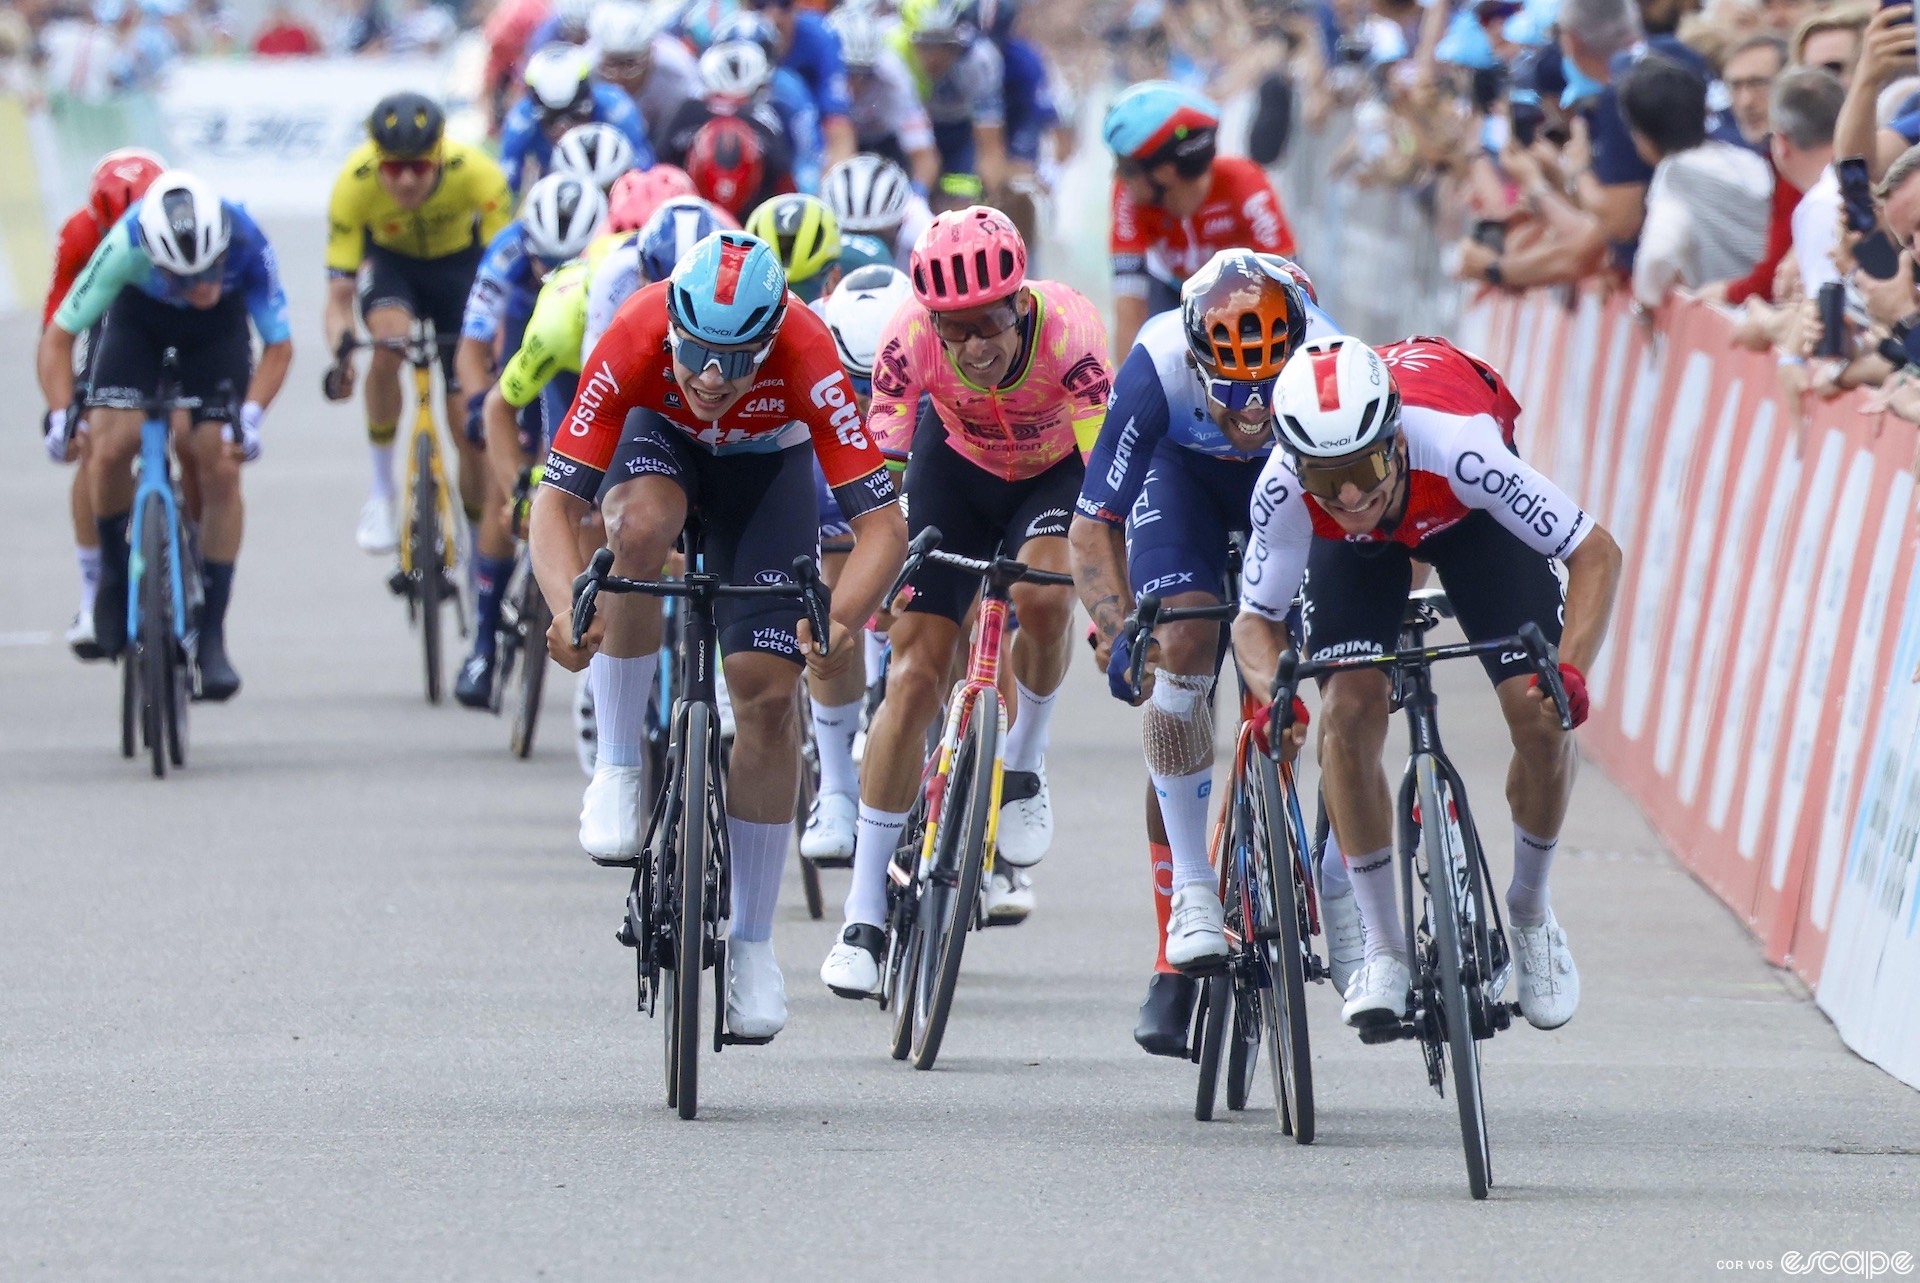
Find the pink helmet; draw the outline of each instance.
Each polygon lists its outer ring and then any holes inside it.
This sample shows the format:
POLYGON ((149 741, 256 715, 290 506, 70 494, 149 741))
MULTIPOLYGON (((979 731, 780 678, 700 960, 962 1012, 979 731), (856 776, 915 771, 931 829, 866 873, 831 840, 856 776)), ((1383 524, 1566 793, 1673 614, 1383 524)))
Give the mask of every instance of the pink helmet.
POLYGON ((989 207, 976 205, 938 215, 917 238, 910 255, 910 275, 916 299, 930 311, 952 311, 981 307, 1015 295, 1026 278, 1027 252, 1019 231, 1007 215, 989 207))
POLYGON ((610 231, 625 232, 639 229, 659 206, 670 198, 697 195, 693 181, 683 169, 667 164, 658 164, 644 171, 631 171, 621 176, 614 184, 609 194, 610 231))

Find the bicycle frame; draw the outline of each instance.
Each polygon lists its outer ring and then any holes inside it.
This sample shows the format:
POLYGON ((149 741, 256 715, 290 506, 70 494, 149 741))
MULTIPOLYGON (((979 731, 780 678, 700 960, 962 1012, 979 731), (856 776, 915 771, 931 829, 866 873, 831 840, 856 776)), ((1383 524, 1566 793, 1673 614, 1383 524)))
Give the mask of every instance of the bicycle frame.
MULTIPOLYGON (((445 464, 446 452, 435 407, 433 368, 437 359, 437 342, 422 325, 417 327, 402 349, 404 358, 411 367, 415 390, 415 408, 411 434, 427 433, 431 446, 428 465, 435 485, 436 505, 445 535, 441 552, 442 568, 451 571, 459 562, 458 528, 445 464)), ((412 565, 411 533, 413 518, 411 504, 404 505, 398 544, 401 572, 411 575, 416 568, 412 565)), ((402 495, 412 495, 417 466, 413 449, 405 450, 402 495)))
MULTIPOLYGON (((131 511, 137 520, 149 499, 158 497, 166 514, 170 545, 169 592, 171 598, 175 639, 188 648, 190 639, 182 548, 179 541, 180 520, 179 501, 173 483, 170 446, 171 416, 146 418, 141 430, 140 471, 131 511)), ((135 533, 129 540, 129 563, 127 616, 129 641, 139 638, 143 621, 140 614, 140 586, 147 569, 141 541, 135 533)))
MULTIPOLYGON (((1002 648, 1011 610, 1006 588, 990 584, 984 593, 977 617, 974 638, 970 647, 968 669, 949 700, 949 709, 937 756, 925 783, 928 817, 921 844, 919 866, 923 873, 930 868, 938 838, 943 804, 955 757, 967 730, 976 705, 982 696, 990 697, 999 720, 999 741, 1003 745, 1007 726, 1006 710, 998 688, 1002 648)), ((983 878, 992 872, 996 851, 998 818, 1004 782, 1004 756, 997 751, 991 766, 991 805, 986 838, 983 878)))

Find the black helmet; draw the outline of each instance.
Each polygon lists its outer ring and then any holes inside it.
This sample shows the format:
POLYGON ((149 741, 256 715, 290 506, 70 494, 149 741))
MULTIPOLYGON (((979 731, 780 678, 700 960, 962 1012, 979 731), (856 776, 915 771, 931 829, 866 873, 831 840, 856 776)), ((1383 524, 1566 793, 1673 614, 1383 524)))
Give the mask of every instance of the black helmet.
POLYGON ((415 92, 399 92, 387 96, 376 105, 368 121, 369 135, 381 156, 408 159, 428 155, 439 145, 444 131, 445 114, 431 98, 415 92))

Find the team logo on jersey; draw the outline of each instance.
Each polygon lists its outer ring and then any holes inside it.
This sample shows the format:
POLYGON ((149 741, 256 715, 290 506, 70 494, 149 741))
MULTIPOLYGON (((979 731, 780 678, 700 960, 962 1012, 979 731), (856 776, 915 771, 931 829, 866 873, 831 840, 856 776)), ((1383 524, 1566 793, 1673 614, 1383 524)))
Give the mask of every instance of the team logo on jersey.
POLYGON ((608 397, 620 395, 621 390, 607 362, 603 361, 587 381, 580 386, 576 395, 575 409, 569 420, 568 432, 572 435, 580 438, 588 435, 591 425, 589 420, 596 415, 608 397))
POLYGON ((859 410, 849 396, 851 385, 843 372, 837 370, 818 381, 809 391, 810 398, 816 406, 829 411, 829 420, 841 442, 857 449, 867 449, 868 441, 861 429, 859 410))
POLYGON ((764 586, 775 586, 792 583, 793 582, 786 572, 775 569, 764 569, 756 572, 754 579, 757 584, 764 586))
POLYGON ((1089 353, 1073 364, 1062 376, 1062 384, 1068 390, 1089 400, 1109 400, 1110 382, 1104 357, 1089 353))
POLYGON ((775 397, 759 397, 745 404, 742 409, 742 413, 749 414, 784 414, 786 410, 784 399, 775 397))

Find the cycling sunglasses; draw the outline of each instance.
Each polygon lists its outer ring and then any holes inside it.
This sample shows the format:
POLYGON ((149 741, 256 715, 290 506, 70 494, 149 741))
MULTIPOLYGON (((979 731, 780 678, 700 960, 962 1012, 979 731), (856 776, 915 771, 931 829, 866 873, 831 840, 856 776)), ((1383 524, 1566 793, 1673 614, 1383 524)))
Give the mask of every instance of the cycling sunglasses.
POLYGON ((991 339, 1005 332, 1018 322, 1018 313, 1013 304, 1007 303, 971 321, 957 321, 949 314, 933 313, 932 317, 935 333, 943 343, 959 347, 974 338, 991 339))
POLYGON ((1170 164, 1181 178, 1191 180, 1206 173, 1213 160, 1212 149, 1209 148, 1197 154, 1185 156, 1169 156, 1162 152, 1144 159, 1125 157, 1116 159, 1116 172, 1123 179, 1145 179, 1153 185, 1157 194, 1164 194, 1165 188, 1150 177, 1152 172, 1170 164))
POLYGON ((717 368, 722 378, 730 381, 743 378, 757 370, 770 354, 773 344, 771 339, 758 349, 715 348, 670 327, 669 340, 674 360, 699 376, 709 368, 717 368))
POLYGON ((160 269, 165 280, 175 291, 185 292, 206 284, 224 281, 226 256, 224 253, 199 272, 189 275, 182 275, 160 269))
POLYGON ((1296 470, 1303 490, 1326 505, 1350 511, 1357 511, 1366 507, 1393 476, 1394 445, 1389 442, 1371 451, 1336 464, 1320 463, 1301 456, 1296 461, 1296 470), (1358 489, 1362 496, 1359 503, 1351 505, 1340 502, 1340 495, 1349 486, 1358 489))
POLYGON ((1252 409, 1271 409, 1277 377, 1263 380, 1247 381, 1210 377, 1204 379, 1206 394, 1210 401, 1231 413, 1239 413, 1252 409))
POLYGON ((596 107, 595 102, 590 98, 585 101, 557 109, 542 107, 538 110, 539 123, 544 131, 550 131, 556 127, 592 123, 596 107))
POLYGON ((438 162, 431 158, 418 158, 414 159, 384 159, 380 161, 379 168, 383 177, 396 180, 409 175, 418 177, 430 174, 437 168, 438 162))

